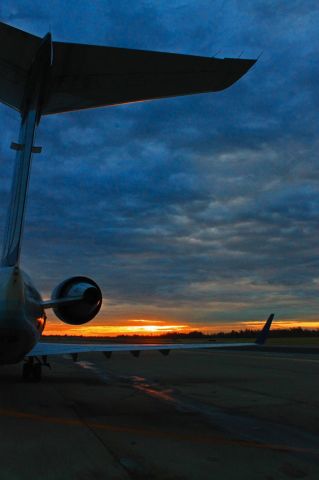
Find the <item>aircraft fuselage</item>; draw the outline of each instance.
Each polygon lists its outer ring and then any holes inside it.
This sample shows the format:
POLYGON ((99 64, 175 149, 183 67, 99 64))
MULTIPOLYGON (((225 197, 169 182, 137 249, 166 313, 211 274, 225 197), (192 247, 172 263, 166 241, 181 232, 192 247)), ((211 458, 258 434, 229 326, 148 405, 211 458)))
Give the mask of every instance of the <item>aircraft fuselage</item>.
POLYGON ((16 266, 13 267, 0 267, 0 364, 8 364, 22 361, 24 357, 37 343, 45 326, 46 315, 41 304, 42 299, 41 296, 32 283, 28 275, 16 266))

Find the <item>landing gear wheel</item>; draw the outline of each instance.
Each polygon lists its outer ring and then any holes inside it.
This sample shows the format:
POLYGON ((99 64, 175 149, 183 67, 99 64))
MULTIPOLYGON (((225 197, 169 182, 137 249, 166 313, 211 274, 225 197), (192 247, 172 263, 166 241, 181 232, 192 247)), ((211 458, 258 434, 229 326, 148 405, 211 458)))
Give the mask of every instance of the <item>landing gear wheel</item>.
POLYGON ((40 381, 42 377, 42 365, 39 363, 37 363, 33 365, 32 374, 34 380, 36 381, 40 381))
POLYGON ((22 376, 23 380, 29 380, 33 373, 33 365, 29 363, 24 363, 23 367, 22 376))

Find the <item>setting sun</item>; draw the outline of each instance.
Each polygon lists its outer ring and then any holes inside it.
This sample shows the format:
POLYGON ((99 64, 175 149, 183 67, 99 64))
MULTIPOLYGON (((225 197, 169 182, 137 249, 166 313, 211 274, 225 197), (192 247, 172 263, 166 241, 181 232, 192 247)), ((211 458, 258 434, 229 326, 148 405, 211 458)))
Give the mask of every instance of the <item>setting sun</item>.
POLYGON ((165 320, 148 319, 128 319, 117 323, 107 324, 101 324, 77 326, 68 326, 60 322, 53 320, 48 322, 45 331, 45 335, 70 335, 99 336, 138 335, 156 335, 169 332, 184 332, 186 333, 194 328, 189 325, 170 322, 165 320))

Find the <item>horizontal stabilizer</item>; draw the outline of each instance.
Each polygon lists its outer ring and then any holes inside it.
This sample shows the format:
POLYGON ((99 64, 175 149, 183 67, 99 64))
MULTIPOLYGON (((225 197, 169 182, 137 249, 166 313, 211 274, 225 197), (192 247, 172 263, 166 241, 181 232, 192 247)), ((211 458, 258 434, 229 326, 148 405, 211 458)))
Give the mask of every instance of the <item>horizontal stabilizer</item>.
POLYGON ((21 110, 25 86, 27 79, 27 75, 34 57, 41 43, 40 38, 0 22, 0 101, 5 104, 19 111, 21 110))
POLYGON ((228 87, 238 80, 255 62, 254 60, 209 58, 196 56, 117 48, 53 42, 54 58, 52 69, 51 83, 49 87, 50 95, 42 113, 47 114, 148 100, 169 97, 222 90, 228 87))
MULTIPOLYGON (((161 98, 217 91, 227 88, 244 75, 255 62, 255 60, 225 58, 225 59, 119 48, 59 42, 52 42, 52 62, 46 80, 45 94, 41 106, 41 114, 50 114, 161 98)), ((32 62, 41 44, 42 39, 0 22, 0 101, 21 112, 26 83, 32 62)))

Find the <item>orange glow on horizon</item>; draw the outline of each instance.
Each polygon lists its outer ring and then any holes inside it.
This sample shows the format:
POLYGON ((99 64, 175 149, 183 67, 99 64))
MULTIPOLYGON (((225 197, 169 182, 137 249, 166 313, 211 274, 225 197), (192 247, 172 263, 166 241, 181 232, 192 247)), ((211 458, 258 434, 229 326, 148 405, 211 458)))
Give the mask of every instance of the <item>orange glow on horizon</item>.
POLYGON ((169 332, 187 332, 194 329, 185 324, 167 323, 161 320, 132 319, 124 323, 110 325, 109 324, 74 326, 70 326, 60 323, 54 322, 48 322, 45 331, 45 335, 81 335, 90 337, 95 336, 102 336, 135 335, 147 335, 152 334, 157 335, 169 332), (134 325, 130 325, 129 322, 134 322, 134 325))
MULTIPOLYGON (((45 330, 45 335, 55 335, 84 336, 91 337, 95 336, 106 337, 113 337, 121 335, 157 335, 174 332, 179 333, 188 333, 192 331, 197 330, 207 334, 211 333, 226 332, 233 330, 241 330, 250 329, 259 330, 263 324, 263 321, 252 321, 223 323, 217 322, 215 324, 189 323, 179 323, 166 320, 144 319, 130 319, 111 324, 109 323, 92 324, 80 326, 73 326, 64 324, 55 320, 48 321, 45 330)), ((277 320, 275 318, 272 329, 294 328, 319 329, 319 320, 277 320)))
MULTIPOLYGON (((274 322, 271 329, 288 329, 293 328, 314 329, 319 329, 319 321, 315 320, 311 321, 312 320, 278 320, 274 319, 274 322)), ((244 328, 251 329, 257 329, 261 326, 261 322, 257 321, 249 321, 241 323, 241 328, 246 329, 244 328)))

